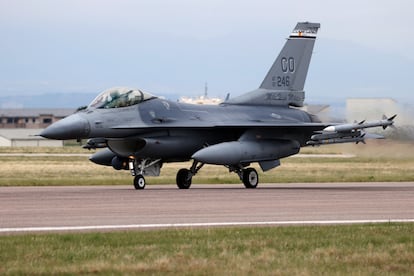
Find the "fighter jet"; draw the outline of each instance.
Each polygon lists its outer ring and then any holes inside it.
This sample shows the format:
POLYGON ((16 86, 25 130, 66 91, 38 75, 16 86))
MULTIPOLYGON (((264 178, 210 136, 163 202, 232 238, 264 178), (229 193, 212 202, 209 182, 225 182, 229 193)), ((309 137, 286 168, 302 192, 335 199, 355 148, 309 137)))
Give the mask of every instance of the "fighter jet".
POLYGON ((117 170, 129 170, 134 179, 133 184, 136 189, 144 189, 146 185, 144 175, 159 176, 163 163, 192 161, 191 168, 181 168, 175 177, 178 188, 187 190, 191 185, 192 179, 205 164, 221 165, 236 173, 246 188, 256 188, 259 182, 258 172, 249 165, 256 162, 264 172, 279 166, 281 159, 298 153, 301 147, 346 142, 363 142, 368 136, 362 130, 366 128, 392 126, 395 116, 377 121, 351 124, 323 124, 316 116, 299 109, 303 106, 305 95, 304 86, 317 33, 320 27, 320 23, 300 22, 295 27, 258 89, 227 100, 219 105, 196 105, 181 103, 160 98, 138 89, 121 87, 108 89, 100 94, 83 110, 69 116, 53 124, 41 132, 41 136, 52 139, 89 139, 84 147, 89 149, 104 148, 91 156, 89 160, 101 165, 111 166, 117 170))

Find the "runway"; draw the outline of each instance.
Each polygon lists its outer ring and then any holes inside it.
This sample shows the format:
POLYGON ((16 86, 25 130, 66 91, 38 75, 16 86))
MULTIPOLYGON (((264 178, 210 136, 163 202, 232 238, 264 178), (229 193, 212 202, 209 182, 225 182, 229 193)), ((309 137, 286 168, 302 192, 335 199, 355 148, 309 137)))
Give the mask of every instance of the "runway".
POLYGON ((180 190, 174 185, 147 185, 145 190, 137 191, 131 186, 80 186, 58 187, 0 187, 0 233, 50 231, 87 230, 113 230, 117 229, 214 226, 300 224, 345 223, 396 221, 414 221, 414 182, 396 183, 330 183, 262 184, 256 189, 246 189, 241 185, 194 185, 188 190, 180 190))

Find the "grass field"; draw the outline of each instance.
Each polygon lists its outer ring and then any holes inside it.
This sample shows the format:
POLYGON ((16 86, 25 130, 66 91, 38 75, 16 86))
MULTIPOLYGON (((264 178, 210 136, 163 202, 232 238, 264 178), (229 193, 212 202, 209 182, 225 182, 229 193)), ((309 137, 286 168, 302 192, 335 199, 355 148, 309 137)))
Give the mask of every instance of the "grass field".
POLYGON ((414 275, 414 224, 383 224, 376 225, 280 227, 192 229, 102 233, 0 236, 0 274, 38 275, 43 274, 100 274, 123 275, 127 274, 168 275, 389 275, 414 275))
MULTIPOLYGON (((382 142, 382 144, 354 145, 335 147, 305 148, 301 153, 350 153, 356 156, 351 158, 298 158, 294 157, 283 159, 281 166, 265 173, 261 173, 259 167, 255 165, 258 170, 261 183, 323 182, 400 181, 414 181, 414 144, 395 144, 382 142)), ((116 171, 109 167, 99 166, 90 162, 87 157, 70 156, 72 157, 50 155, 41 157, 0 156, 0 186, 37 185, 104 185, 132 184, 132 178, 128 171, 116 171)), ((241 183, 235 173, 229 174, 226 168, 219 166, 206 166, 193 179, 193 183, 241 183)), ((164 164, 160 177, 147 177, 148 184, 167 184, 175 183, 176 172, 183 167, 190 167, 191 163, 175 163, 171 164, 164 164)), ((9 152, 14 153, 38 152, 55 153, 89 153, 78 147, 66 147, 61 149, 51 148, 9 148, 9 152)), ((7 151, 2 147, 3 154, 7 151)))

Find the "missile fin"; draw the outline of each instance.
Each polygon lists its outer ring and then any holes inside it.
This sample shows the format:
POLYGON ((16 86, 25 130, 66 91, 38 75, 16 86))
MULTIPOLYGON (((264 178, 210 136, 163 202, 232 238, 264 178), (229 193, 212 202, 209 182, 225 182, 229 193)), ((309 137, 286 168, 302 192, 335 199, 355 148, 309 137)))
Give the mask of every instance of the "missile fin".
MULTIPOLYGON (((386 120, 390 121, 393 121, 397 115, 396 113, 395 115, 394 115, 386 120)), ((385 115, 384 114, 384 116, 385 116, 385 115)))

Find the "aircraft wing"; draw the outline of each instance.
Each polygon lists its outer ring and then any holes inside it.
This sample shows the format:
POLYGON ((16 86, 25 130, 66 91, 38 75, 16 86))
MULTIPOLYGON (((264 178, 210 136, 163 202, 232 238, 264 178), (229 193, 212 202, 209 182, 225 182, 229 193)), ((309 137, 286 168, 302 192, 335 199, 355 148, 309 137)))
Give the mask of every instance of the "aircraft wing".
MULTIPOLYGON (((382 120, 372 121, 368 122, 362 121, 358 123, 348 124, 329 124, 323 123, 287 122, 263 121, 246 121, 240 122, 236 121, 230 122, 211 122, 199 121, 186 124, 178 123, 174 120, 165 120, 151 126, 146 126, 144 130, 151 131, 166 129, 190 129, 195 130, 200 129, 237 129, 245 131, 257 129, 272 130, 280 130, 280 132, 288 132, 303 133, 309 138, 305 138, 306 145, 315 146, 326 144, 349 143, 365 143, 365 139, 380 139, 385 138, 381 135, 365 133, 363 130, 368 128, 381 127, 384 129, 389 126, 393 126, 395 115, 389 118, 384 116, 382 120)), ((128 125, 120 125, 112 127, 115 129, 143 129, 143 126, 130 124, 128 125)))
MULTIPOLYGON (((298 135, 303 136, 302 134, 306 133, 304 136, 309 138, 314 132, 319 131, 330 126, 329 124, 317 123, 305 123, 301 122, 295 123, 286 123, 264 122, 252 121, 246 122, 211 122, 203 121, 188 123, 190 122, 184 123, 171 120, 151 125, 127 124, 114 126, 110 129, 119 130, 136 130, 137 134, 122 138, 112 138, 108 137, 104 138, 95 138, 89 139, 87 143, 84 147, 88 149, 95 148, 102 148, 107 146, 107 141, 130 141, 137 141, 151 137, 155 134, 157 136, 173 130, 177 130, 206 131, 204 130, 223 132, 234 132, 242 134, 254 130, 267 133, 274 139, 281 139, 296 140, 298 135), (287 137, 282 134, 294 134, 287 137)), ((306 142, 306 138, 301 137, 302 146, 306 142)))

